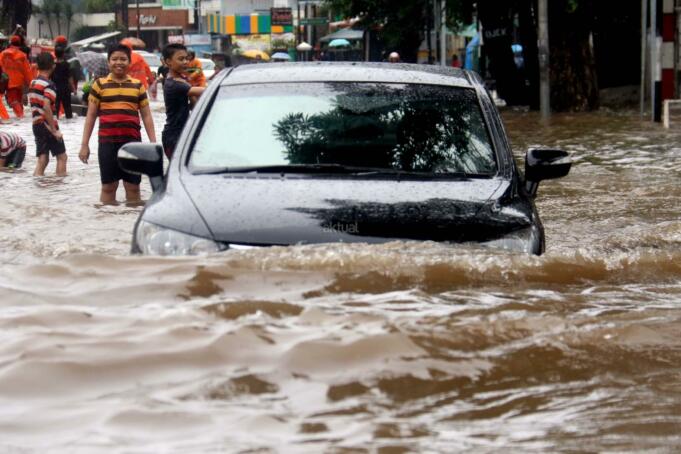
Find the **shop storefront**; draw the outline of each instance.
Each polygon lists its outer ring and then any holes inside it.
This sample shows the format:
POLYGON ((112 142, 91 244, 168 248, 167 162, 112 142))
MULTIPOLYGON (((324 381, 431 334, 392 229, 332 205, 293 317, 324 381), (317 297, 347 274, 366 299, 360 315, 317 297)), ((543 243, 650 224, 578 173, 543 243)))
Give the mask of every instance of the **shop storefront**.
POLYGON ((164 10, 161 6, 145 7, 139 7, 139 18, 137 10, 134 5, 130 5, 129 12, 129 36, 137 36, 138 20, 140 32, 139 37, 145 42, 147 50, 162 49, 169 41, 169 36, 184 34, 196 28, 190 21, 193 17, 193 10, 164 10))
POLYGON ((236 15, 222 16, 218 14, 213 14, 206 16, 206 29, 209 33, 230 36, 233 47, 242 50, 258 50, 270 53, 274 48, 278 49, 291 47, 295 46, 295 39, 292 24, 282 24, 280 19, 272 24, 272 16, 268 14, 255 13, 248 15, 236 15))

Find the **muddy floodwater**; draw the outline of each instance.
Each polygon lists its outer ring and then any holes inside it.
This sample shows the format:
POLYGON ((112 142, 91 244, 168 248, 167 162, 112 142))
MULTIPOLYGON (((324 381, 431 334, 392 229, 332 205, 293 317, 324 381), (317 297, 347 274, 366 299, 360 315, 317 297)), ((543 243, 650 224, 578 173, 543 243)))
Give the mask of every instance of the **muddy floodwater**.
MULTIPOLYGON (((610 113, 558 115, 546 126, 535 113, 507 112, 503 115, 517 158, 533 145, 569 150, 575 162, 569 178, 540 185, 538 205, 546 229, 548 253, 540 257, 452 247, 426 242, 394 242, 384 245, 324 245, 228 252, 215 257, 166 259, 129 256, 130 232, 141 207, 99 206, 97 162, 87 166, 77 161, 82 118, 63 124, 69 156, 69 177, 33 179, 34 149, 28 121, 0 126, 23 132, 30 145, 25 172, 0 173, 0 425, 0 453, 42 453, 395 452, 679 452, 681 446, 681 124, 669 132, 632 114, 610 113)), ((158 131, 165 115, 154 105, 158 131)))

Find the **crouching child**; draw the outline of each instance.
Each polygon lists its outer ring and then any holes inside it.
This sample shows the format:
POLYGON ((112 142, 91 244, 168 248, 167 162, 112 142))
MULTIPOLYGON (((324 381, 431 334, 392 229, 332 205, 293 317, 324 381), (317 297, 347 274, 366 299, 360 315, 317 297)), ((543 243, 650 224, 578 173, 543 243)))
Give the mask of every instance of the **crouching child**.
POLYGON ((0 169, 16 169, 21 168, 25 156, 26 148, 26 142, 16 133, 0 131, 0 169))

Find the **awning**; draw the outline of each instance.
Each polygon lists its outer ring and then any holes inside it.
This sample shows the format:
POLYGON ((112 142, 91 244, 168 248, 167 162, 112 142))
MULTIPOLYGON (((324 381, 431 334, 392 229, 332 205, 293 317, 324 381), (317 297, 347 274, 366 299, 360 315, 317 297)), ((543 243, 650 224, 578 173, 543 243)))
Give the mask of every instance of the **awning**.
POLYGON ((121 34, 120 30, 113 32, 109 32, 88 38, 75 42, 71 43, 71 46, 76 47, 83 47, 87 45, 108 39, 121 34))
POLYGON ((335 39, 345 39, 349 41, 353 41, 362 40, 364 36, 364 30, 346 29, 342 29, 330 34, 320 38, 319 42, 326 43, 332 41, 335 39))

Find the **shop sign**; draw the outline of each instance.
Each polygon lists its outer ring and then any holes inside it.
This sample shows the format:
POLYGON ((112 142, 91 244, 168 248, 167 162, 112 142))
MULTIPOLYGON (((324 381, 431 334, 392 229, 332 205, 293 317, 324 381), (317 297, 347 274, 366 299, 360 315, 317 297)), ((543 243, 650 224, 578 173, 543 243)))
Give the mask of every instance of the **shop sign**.
POLYGON ((147 15, 141 14, 139 17, 139 21, 140 25, 152 25, 156 24, 157 20, 157 16, 151 15, 147 15))
POLYGON ((191 10, 195 9, 196 3, 195 5, 195 0, 162 0, 162 9, 167 10, 191 10))
POLYGON ((328 23, 328 18, 324 17, 311 17, 309 18, 304 18, 300 20, 300 24, 303 25, 324 25, 328 23))
POLYGON ((284 26, 293 24, 293 16, 291 8, 271 8, 271 25, 278 26, 276 25, 284 26))
POLYGON ((208 34, 185 34, 184 37, 184 44, 187 46, 211 46, 211 36, 208 34))
POLYGON ((171 44, 184 44, 184 36, 182 35, 171 35, 169 36, 168 37, 168 43, 171 44))

